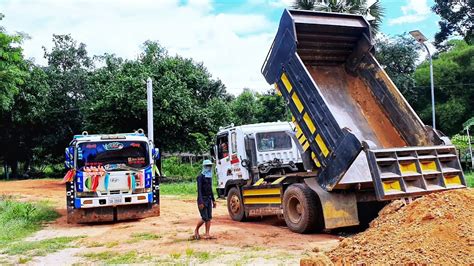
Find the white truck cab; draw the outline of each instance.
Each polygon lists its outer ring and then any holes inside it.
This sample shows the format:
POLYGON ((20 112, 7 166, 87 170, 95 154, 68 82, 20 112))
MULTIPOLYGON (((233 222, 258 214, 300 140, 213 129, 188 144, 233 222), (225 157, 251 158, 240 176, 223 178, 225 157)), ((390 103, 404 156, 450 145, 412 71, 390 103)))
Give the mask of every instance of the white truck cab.
POLYGON ((226 188, 237 183, 244 183, 248 181, 256 180, 261 177, 274 174, 284 174, 290 172, 294 172, 303 169, 301 155, 294 140, 290 135, 294 130, 293 124, 289 122, 272 122, 270 123, 264 123, 235 126, 231 125, 226 127, 221 127, 217 134, 214 149, 214 156, 216 163, 216 170, 218 181, 217 192, 220 197, 226 196, 227 192, 226 188))

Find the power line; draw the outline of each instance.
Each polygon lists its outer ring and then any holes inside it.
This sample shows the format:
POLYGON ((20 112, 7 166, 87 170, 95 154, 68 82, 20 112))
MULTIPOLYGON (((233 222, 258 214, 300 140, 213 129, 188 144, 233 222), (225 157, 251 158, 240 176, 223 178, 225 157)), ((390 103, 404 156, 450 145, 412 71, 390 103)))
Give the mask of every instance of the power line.
MULTIPOLYGON (((474 83, 467 83, 451 84, 442 84, 440 85, 435 83, 435 87, 441 87, 439 86, 446 87, 462 86, 467 85, 474 85, 474 83)), ((413 88, 418 88, 427 87, 431 87, 428 85, 426 86, 410 86, 413 88)))

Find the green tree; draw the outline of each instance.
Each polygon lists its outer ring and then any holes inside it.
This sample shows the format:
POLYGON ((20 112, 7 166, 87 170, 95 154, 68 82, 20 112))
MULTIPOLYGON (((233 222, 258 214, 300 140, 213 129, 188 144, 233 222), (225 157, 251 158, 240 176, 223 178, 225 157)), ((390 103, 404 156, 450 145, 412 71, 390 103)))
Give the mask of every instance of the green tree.
POLYGON ((283 97, 279 96, 273 88, 261 95, 258 95, 257 102, 258 110, 257 108, 256 119, 260 122, 268 122, 283 121, 290 120, 291 116, 283 98, 283 97))
POLYGON ((443 48, 443 42, 447 40, 452 35, 456 34, 464 38, 467 43, 473 44, 474 40, 474 19, 473 15, 474 5, 474 1, 470 0, 449 1, 443 0, 436 0, 432 10, 442 18, 439 22, 440 30, 435 36, 435 45, 439 48, 443 48))
MULTIPOLYGON (((27 76, 26 65, 22 53, 21 43, 22 39, 22 35, 10 35, 6 33, 4 28, 0 26, 0 111, 8 111, 12 106, 14 97, 19 91, 19 86, 23 84, 25 79, 27 76)), ((0 12, 0 23, 4 16, 0 12)))
POLYGON ((29 74, 24 84, 20 86, 20 92, 14 98, 13 105, 10 111, 4 112, 1 118, 2 130, 0 133, 0 145, 2 148, 0 151, 0 157, 3 157, 12 170, 12 176, 15 177, 19 174, 18 163, 23 161, 23 173, 28 173, 31 164, 35 162, 39 162, 43 159, 36 156, 39 149, 44 148, 43 136, 36 130, 46 126, 44 122, 48 106, 48 96, 49 90, 45 73, 41 68, 29 63, 29 74))
POLYGON ((45 126, 38 129, 38 133, 43 136, 45 150, 45 154, 41 154, 45 158, 52 158, 54 163, 58 163, 62 161, 62 156, 65 148, 74 134, 80 133, 83 129, 84 116, 82 110, 87 104, 84 100, 87 93, 89 78, 93 65, 92 59, 88 56, 85 44, 76 42, 70 35, 53 35, 53 46, 50 52, 44 48, 45 53, 44 55, 48 62, 48 66, 44 68, 47 78, 47 82, 50 89, 48 95, 48 103, 47 114, 44 118, 45 126))
POLYGON ((258 109, 257 99, 255 95, 252 91, 248 89, 244 89, 242 93, 238 96, 236 98, 232 103, 233 122, 236 125, 250 124, 258 122, 257 117, 257 107, 258 109))
MULTIPOLYGON (((462 130, 462 123, 469 119, 474 112, 474 65, 473 61, 474 55, 474 46, 460 40, 453 40, 448 43, 451 47, 448 51, 439 53, 437 58, 433 60, 434 77, 436 108, 437 128, 449 135, 454 135, 462 130)), ((423 121, 427 124, 431 124, 430 84, 429 67, 429 62, 424 62, 419 66, 415 72, 416 88, 420 92, 416 102, 412 102, 412 106, 418 111, 423 121)))
POLYGON ((410 103, 417 102, 419 97, 420 97, 419 92, 414 86, 415 82, 414 75, 416 68, 416 63, 420 49, 420 45, 412 38, 405 34, 403 35, 399 35, 390 38, 385 36, 382 36, 376 39, 375 47, 376 51, 375 55, 377 59, 387 73, 398 88, 410 103))
POLYGON ((294 0, 293 7, 297 9, 308 10, 342 13, 359 14, 365 16, 369 22, 372 28, 372 31, 375 35, 379 30, 383 19, 384 13, 384 9, 378 0, 370 5, 367 2, 367 0, 294 0))

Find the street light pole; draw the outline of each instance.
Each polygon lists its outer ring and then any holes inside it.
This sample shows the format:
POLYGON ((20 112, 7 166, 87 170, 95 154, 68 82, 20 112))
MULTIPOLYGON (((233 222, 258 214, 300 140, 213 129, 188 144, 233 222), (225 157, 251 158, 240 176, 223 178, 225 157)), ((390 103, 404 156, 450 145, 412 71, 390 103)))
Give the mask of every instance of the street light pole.
POLYGON ((413 30, 415 31, 410 31, 410 33, 419 43, 423 45, 423 46, 426 50, 428 54, 430 65, 430 72, 431 92, 432 113, 432 126, 435 131, 436 129, 435 106, 434 85, 433 69, 432 56, 427 45, 424 43, 429 40, 418 30, 413 30))

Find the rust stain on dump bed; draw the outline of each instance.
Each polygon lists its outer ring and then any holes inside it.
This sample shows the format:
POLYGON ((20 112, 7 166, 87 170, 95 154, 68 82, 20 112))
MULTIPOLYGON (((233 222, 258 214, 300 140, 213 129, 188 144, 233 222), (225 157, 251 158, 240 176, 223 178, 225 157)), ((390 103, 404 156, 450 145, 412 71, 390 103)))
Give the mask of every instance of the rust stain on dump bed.
POLYGON ((342 66, 320 66, 316 67, 307 67, 312 77, 320 89, 330 108, 336 119, 341 127, 348 127, 358 137, 362 140, 370 140, 377 144, 380 148, 401 147, 406 146, 406 142, 402 138, 392 123, 384 112, 367 86, 361 78, 352 76, 346 73, 342 66))

